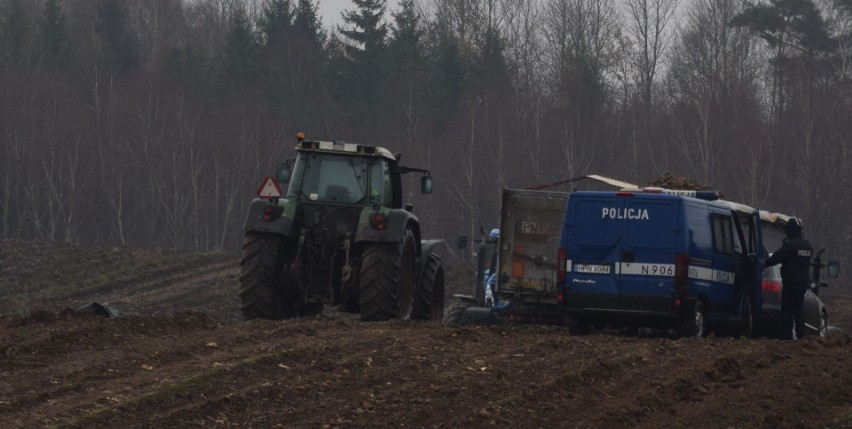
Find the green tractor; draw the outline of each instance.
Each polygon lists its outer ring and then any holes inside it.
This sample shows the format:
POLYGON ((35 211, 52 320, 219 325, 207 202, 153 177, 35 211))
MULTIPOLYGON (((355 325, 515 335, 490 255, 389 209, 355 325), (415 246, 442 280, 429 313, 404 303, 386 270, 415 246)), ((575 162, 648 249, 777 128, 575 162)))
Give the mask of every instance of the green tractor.
POLYGON ((399 165, 399 158, 384 148, 343 142, 308 141, 299 133, 295 159, 278 165, 276 178, 267 177, 251 205, 245 224, 245 240, 242 250, 240 284, 241 312, 246 320, 257 318, 278 319, 319 314, 327 304, 359 315, 363 321, 384 321, 392 318, 441 321, 444 303, 444 271, 441 257, 436 252, 441 240, 422 240, 420 225, 409 204, 403 205, 402 174, 421 173, 421 193, 431 194, 432 179, 429 171, 399 165), (284 194, 279 183, 289 184, 284 194))

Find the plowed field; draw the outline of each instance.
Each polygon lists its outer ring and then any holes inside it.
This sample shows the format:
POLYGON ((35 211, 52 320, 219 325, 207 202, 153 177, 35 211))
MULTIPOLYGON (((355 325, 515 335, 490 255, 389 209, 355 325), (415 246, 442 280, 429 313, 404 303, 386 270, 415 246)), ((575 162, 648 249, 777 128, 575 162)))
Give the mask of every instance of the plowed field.
MULTIPOLYGON (((242 322, 238 313, 238 255, 74 248, 23 242, 0 242, 0 427, 317 427, 434 427, 729 428, 852 428, 852 342, 842 331, 825 338, 807 337, 799 341, 724 338, 682 339, 597 334, 577 338, 558 326, 448 327, 419 322, 362 323, 351 315, 327 311, 317 318, 242 322), (121 311, 123 317, 109 318, 72 310, 94 300, 121 311)), ((852 298, 825 295, 831 324, 848 333, 852 327, 852 298)), ((464 286, 470 274, 457 266, 447 273, 455 290, 464 286)))

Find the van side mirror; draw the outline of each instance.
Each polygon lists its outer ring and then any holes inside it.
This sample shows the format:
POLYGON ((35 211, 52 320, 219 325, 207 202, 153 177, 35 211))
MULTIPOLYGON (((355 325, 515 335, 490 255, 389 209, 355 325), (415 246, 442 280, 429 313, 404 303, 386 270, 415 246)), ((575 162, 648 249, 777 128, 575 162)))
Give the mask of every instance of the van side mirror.
POLYGON ((276 174, 276 182, 283 184, 289 184, 291 177, 291 168, 289 163, 279 163, 277 167, 276 174))
POLYGON ((840 265, 838 261, 829 261, 827 265, 827 269, 829 278, 837 278, 839 275, 840 265))
POLYGON ((421 193, 424 194, 431 194, 432 192, 432 179, 430 175, 426 175, 421 178, 421 193))
POLYGON ((460 249, 465 249, 467 246, 467 238, 469 238, 465 235, 459 235, 457 239, 457 248, 460 249))

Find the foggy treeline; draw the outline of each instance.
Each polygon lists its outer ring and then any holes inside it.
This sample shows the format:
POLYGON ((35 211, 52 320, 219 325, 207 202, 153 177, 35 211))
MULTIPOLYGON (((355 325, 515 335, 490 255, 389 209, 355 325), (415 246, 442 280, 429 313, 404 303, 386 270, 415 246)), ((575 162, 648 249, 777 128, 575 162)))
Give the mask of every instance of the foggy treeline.
POLYGON ((403 0, 392 8, 383 0, 353 0, 335 28, 319 15, 317 0, 0 0, 0 237, 107 246, 159 246, 185 250, 239 249, 247 206, 276 163, 292 156, 296 132, 305 132, 308 139, 337 140, 384 146, 402 155, 403 164, 432 169, 436 193, 425 197, 417 194, 417 177, 411 177, 406 192, 430 237, 450 238, 496 226, 501 187, 525 187, 586 174, 599 174, 641 184, 667 172, 705 183, 737 202, 804 218, 807 237, 841 259, 852 249, 850 184, 852 173, 852 0, 776 0, 757 2, 734 0, 403 0))

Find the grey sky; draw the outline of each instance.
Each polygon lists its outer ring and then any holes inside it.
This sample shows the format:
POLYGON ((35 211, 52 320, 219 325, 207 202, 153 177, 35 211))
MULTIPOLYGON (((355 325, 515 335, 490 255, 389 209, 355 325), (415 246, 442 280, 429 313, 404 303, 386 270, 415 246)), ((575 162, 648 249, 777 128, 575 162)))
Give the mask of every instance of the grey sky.
MULTIPOLYGON (((341 13, 345 10, 353 10, 355 7, 351 0, 319 0, 319 13, 323 18, 323 22, 328 26, 337 25, 341 25, 342 23, 341 13)), ((399 0, 389 0, 386 12, 386 18, 389 22, 391 19, 390 12, 395 11, 399 0)))

